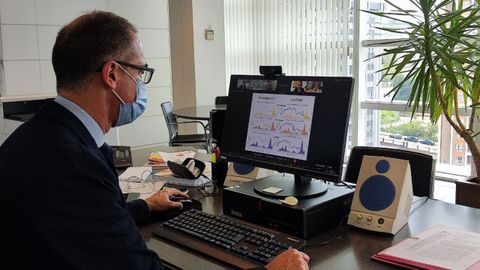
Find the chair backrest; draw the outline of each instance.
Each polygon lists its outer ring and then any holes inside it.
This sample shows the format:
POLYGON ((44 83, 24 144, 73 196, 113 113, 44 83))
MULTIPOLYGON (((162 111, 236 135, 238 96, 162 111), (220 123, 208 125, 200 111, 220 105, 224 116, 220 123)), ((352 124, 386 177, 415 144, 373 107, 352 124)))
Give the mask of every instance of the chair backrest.
POLYGON ((223 104, 227 104, 228 102, 228 96, 217 96, 215 99, 215 105, 223 104))
POLYGON ((173 105, 169 102, 165 102, 161 103, 161 106, 169 133, 169 140, 170 140, 178 134, 178 126, 176 117, 173 112, 173 105))
POLYGON ((129 167, 133 166, 130 146, 129 146, 112 145, 111 147, 113 151, 113 160, 114 164, 117 169, 125 169, 129 167))
POLYGON ((422 197, 426 196, 431 197, 433 196, 433 184, 434 178, 435 162, 431 155, 429 155, 411 151, 397 149, 374 147, 357 146, 352 149, 347 168, 345 178, 345 182, 356 183, 357 181, 362 161, 364 155, 375 156, 381 156, 406 160, 408 160, 410 164, 412 178, 413 194, 422 197))

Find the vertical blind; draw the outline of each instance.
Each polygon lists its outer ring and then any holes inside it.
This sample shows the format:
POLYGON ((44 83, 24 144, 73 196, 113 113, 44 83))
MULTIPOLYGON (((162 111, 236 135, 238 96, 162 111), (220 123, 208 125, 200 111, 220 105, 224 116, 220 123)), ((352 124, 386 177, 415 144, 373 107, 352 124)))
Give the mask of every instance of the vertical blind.
POLYGON ((258 74, 258 66, 263 65, 281 65, 286 75, 349 75, 348 60, 349 36, 349 0, 224 0, 225 28, 226 73, 228 82, 231 74, 258 74))

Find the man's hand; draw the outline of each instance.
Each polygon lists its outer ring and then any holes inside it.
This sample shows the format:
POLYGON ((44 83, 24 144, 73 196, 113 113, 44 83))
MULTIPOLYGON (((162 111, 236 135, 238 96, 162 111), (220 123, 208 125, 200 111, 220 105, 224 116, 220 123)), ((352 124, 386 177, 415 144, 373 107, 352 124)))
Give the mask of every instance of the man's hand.
POLYGON ((162 190, 157 192, 153 195, 145 200, 150 211, 163 211, 174 208, 183 208, 183 204, 180 202, 175 202, 169 199, 175 195, 187 199, 190 197, 186 193, 172 188, 168 189, 162 190))
POLYGON ((265 265, 268 270, 308 270, 309 268, 308 263, 310 259, 306 254, 290 247, 288 250, 276 256, 269 264, 265 265))

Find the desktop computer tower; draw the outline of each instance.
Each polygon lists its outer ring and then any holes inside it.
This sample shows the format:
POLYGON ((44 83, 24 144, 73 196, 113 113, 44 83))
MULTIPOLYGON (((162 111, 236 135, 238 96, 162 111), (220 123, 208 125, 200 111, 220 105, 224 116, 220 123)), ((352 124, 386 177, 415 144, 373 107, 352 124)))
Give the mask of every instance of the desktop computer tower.
POLYGON ((255 181, 243 183, 236 186, 228 187, 223 190, 223 214, 234 217, 298 237, 306 239, 330 228, 337 226, 348 215, 353 197, 354 190, 349 188, 332 184, 328 185, 328 191, 323 195, 311 198, 299 199, 297 206, 289 206, 284 204, 278 199, 264 196, 255 192, 254 187, 256 181, 263 181, 260 179, 255 181))

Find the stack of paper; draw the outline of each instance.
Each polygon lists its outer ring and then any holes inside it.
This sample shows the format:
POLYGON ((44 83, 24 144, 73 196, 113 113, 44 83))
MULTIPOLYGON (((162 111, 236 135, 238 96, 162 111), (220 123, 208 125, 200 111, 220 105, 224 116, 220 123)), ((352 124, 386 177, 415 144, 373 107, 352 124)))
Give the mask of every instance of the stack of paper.
POLYGON ((184 151, 168 153, 168 152, 155 151, 155 152, 150 153, 150 155, 148 158, 148 162, 145 164, 148 166, 154 166, 156 167, 167 166, 167 161, 172 161, 180 164, 187 158, 192 158, 196 155, 194 151, 184 151))
POLYGON ((438 225, 414 237, 410 237, 391 247, 379 253, 372 256, 373 259, 404 267, 411 269, 415 269, 419 268, 424 269, 467 269, 471 270, 476 269, 480 269, 480 234, 460 230, 441 225, 438 225))

